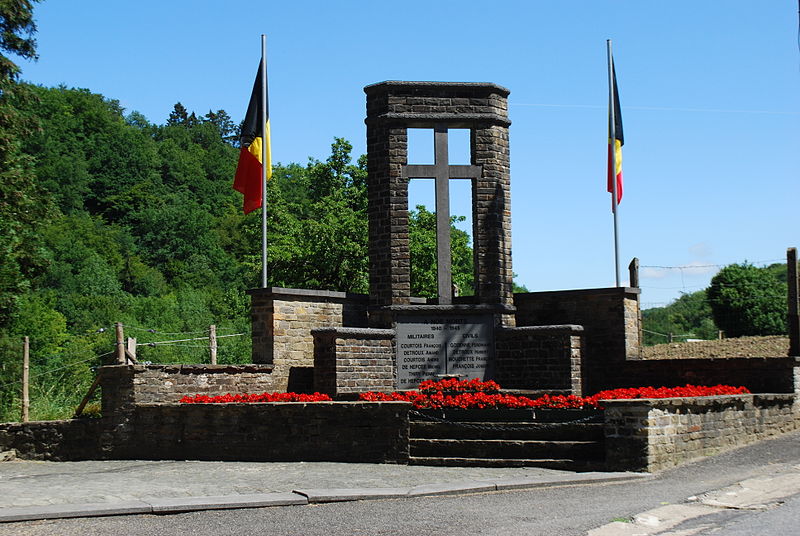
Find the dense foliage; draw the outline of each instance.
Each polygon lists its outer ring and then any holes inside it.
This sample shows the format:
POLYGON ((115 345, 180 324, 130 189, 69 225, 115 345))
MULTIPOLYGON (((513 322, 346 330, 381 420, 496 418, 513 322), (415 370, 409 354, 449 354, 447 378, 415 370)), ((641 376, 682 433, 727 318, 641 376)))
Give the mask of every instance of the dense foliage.
MULTIPOLYGON (((162 363, 207 361, 207 326, 215 324, 220 334, 218 356, 220 363, 250 360, 249 299, 244 291, 261 283, 261 213, 242 215, 240 195, 231 189, 238 153, 238 126, 223 109, 198 115, 178 102, 162 125, 152 123, 137 111, 126 112, 117 101, 84 89, 46 88, 19 82, 20 69, 6 54, 29 60, 37 59, 32 0, 0 0, 0 215, 0 421, 15 419, 19 407, 22 336, 31 338, 31 417, 38 419, 68 416, 93 379, 92 369, 109 358, 114 348, 111 324, 121 321, 128 336, 138 337, 138 360, 162 363)), ((301 164, 276 165, 268 187, 269 283, 274 286, 367 292, 368 282, 365 157, 352 162, 350 143, 335 137, 329 158, 301 164)), ((413 251, 428 251, 435 241, 428 211, 420 207, 410 215, 413 251)), ((472 255, 466 234, 454 231, 455 280, 469 288, 472 255)), ((432 295, 435 266, 427 255, 417 255, 413 285, 421 295, 432 295)))
POLYGON ((721 329, 726 337, 732 337, 787 334, 787 265, 779 263, 760 268, 747 263, 727 265, 713 278, 709 287, 704 290, 684 295, 665 307, 647 309, 642 312, 644 325, 644 344, 650 345, 666 342, 671 333, 677 343, 688 338, 715 339, 721 329))
POLYGON ((715 322, 730 337, 736 337, 754 335, 772 335, 787 333, 787 295, 786 270, 777 270, 773 267, 759 268, 747 263, 727 265, 713 278, 707 294, 715 322))
POLYGON ((702 290, 692 293, 684 294, 666 307, 662 307, 647 309, 642 312, 644 327, 644 345, 650 345, 668 342, 669 333, 674 335, 676 341, 682 341, 688 338, 707 339, 717 339, 718 329, 712 318, 709 304, 706 297, 706 291, 702 290))
MULTIPOLYGON (((74 400, 91 382, 92 370, 113 347, 111 323, 125 323, 126 335, 138 337, 140 360, 159 362, 203 362, 209 358, 203 342, 147 345, 172 339, 199 338, 211 323, 223 334, 243 336, 220 339, 219 362, 247 362, 250 358, 248 289, 261 283, 261 212, 243 215, 240 195, 230 188, 238 156, 232 122, 223 109, 200 116, 177 104, 164 125, 153 124, 136 111, 126 115, 118 102, 83 89, 52 88, 15 84, 27 98, 13 100, 14 113, 33 127, 17 130, 12 144, 19 166, 3 172, 0 224, 3 229, 0 307, 0 421, 19 402, 20 337, 31 337, 33 415, 37 418, 63 416, 63 407, 36 407, 41 401, 74 400)), ((363 156, 354 163, 349 142, 336 137, 325 161, 312 159, 306 164, 276 165, 268 190, 269 283, 274 286, 364 292, 368 290, 366 170, 363 156)), ((410 215, 413 251, 435 250, 435 227, 431 227, 432 215, 422 206, 410 215)), ((470 293, 472 253, 466 233, 453 229, 455 279, 470 293)), ((421 295, 435 295, 435 259, 422 255, 415 258, 414 290, 421 295)))

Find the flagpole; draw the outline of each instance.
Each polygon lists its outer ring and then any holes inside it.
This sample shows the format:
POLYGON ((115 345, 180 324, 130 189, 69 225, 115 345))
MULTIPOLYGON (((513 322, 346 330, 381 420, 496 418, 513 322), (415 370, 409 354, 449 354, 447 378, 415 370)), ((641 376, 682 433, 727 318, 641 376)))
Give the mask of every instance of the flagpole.
POLYGON ((612 53, 612 43, 610 39, 607 42, 608 68, 609 90, 609 144, 611 159, 611 169, 608 171, 611 173, 612 193, 612 204, 614 235, 615 271, 616 287, 620 286, 619 236, 618 227, 618 218, 617 213, 618 206, 616 148, 616 121, 615 114, 613 60, 612 53))
POLYGON ((263 130, 261 148, 262 175, 261 179, 262 189, 262 288, 266 288, 268 279, 267 264, 267 165, 269 165, 267 158, 267 143, 269 143, 269 138, 266 131, 267 113, 267 100, 266 39, 266 35, 262 33, 261 38, 262 57, 260 73, 261 81, 261 112, 260 123, 263 130))

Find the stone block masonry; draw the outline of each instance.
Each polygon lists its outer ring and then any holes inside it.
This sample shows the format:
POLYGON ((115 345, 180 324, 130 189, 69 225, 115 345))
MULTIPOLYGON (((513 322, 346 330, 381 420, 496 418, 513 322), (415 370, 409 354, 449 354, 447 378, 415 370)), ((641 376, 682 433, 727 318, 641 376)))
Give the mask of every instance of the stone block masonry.
POLYGON ((276 391, 271 365, 121 365, 100 367, 102 391, 102 411, 104 416, 133 411, 135 405, 151 403, 177 403, 183 396, 201 394, 212 396, 230 393, 259 393, 276 391))
POLYGON ((611 368, 613 374, 606 375, 604 385, 599 386, 598 390, 622 387, 653 386, 704 385, 726 384, 736 386, 745 386, 753 393, 787 393, 800 392, 800 383, 796 380, 800 365, 800 358, 741 358, 648 360, 628 361, 611 368))
POLYGON ((602 389, 620 379, 619 368, 628 360, 636 360, 641 358, 641 321, 639 309, 639 288, 618 287, 614 288, 543 292, 519 293, 514 295, 514 303, 517 309, 516 326, 538 326, 576 324, 584 327, 583 363, 582 368, 584 393, 592 393, 602 389))
POLYGON ((274 288, 250 290, 253 346, 252 355, 253 363, 273 365, 273 390, 282 391, 306 392, 313 389, 314 343, 311 331, 316 328, 333 327, 366 327, 368 300, 366 295, 327 291, 274 288))
POLYGON ((565 390, 580 396, 582 392, 581 357, 584 330, 581 326, 569 325, 507 328, 495 331, 496 359, 494 378, 502 387, 509 389, 565 390))
POLYGON ((0 423, 0 451, 15 450, 21 458, 32 460, 73 461, 99 459, 103 457, 99 441, 106 423, 98 419, 73 419, 72 420, 40 421, 21 423, 0 423))
POLYGON ((117 446, 118 457, 136 459, 177 459, 267 461, 315 461, 381 463, 406 463, 408 459, 408 411, 412 405, 401 402, 341 402, 333 403, 318 402, 314 403, 218 404, 175 405, 171 404, 145 404, 138 407, 133 420, 133 441, 117 446))
POLYGON ((365 87, 367 103, 368 202, 371 312, 370 327, 391 329, 393 321, 392 307, 410 305, 410 263, 408 221, 408 179, 403 176, 403 167, 408 165, 407 128, 424 128, 471 129, 471 164, 482 170, 472 183, 473 233, 475 244, 475 285, 476 303, 492 305, 507 309, 502 319, 503 326, 513 326, 511 245, 510 180, 507 89, 491 83, 466 83, 387 81, 365 87))
POLYGON ((679 465, 688 461, 754 442, 772 436, 800 428, 800 406, 794 394, 765 394, 686 398, 623 400, 605 401, 605 426, 606 464, 608 470, 656 471, 679 465))
POLYGON ((265 461, 317 461, 379 463, 408 463, 408 414, 411 404, 403 402, 319 402, 314 403, 222 404, 137 404, 125 417, 126 433, 115 433, 119 423, 117 415, 96 419, 79 419, 56 421, 0 424, 0 451, 14 449, 22 459, 65 461, 97 459, 175 459, 265 461))
POLYGON ((314 390, 334 396, 370 391, 394 391, 396 377, 395 362, 395 331, 388 329, 320 328, 312 331, 314 339, 314 390))

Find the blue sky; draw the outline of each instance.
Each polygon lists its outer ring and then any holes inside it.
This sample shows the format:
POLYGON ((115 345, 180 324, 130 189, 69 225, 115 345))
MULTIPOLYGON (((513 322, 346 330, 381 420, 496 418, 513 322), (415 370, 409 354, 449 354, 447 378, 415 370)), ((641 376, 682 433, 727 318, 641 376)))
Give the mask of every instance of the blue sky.
MULTIPOLYGON (((798 6, 796 0, 744 1, 516 1, 314 1, 235 3, 195 0, 118 2, 48 0, 36 6, 40 61, 22 63, 24 80, 48 86, 83 87, 120 101, 127 111, 140 111, 152 122, 163 124, 176 101, 199 113, 223 108, 238 122, 244 114, 260 52, 260 34, 267 34, 273 160, 284 163, 327 157, 334 136, 350 140, 357 155, 365 151, 365 85, 385 80, 488 81, 510 88, 513 245, 514 272, 530 290, 603 287, 614 285, 613 230, 609 194, 605 193, 607 108, 606 38, 613 41, 625 134, 624 159, 625 194, 619 213, 622 270, 634 256, 641 260, 643 305, 665 304, 681 294, 705 287, 718 266, 747 260, 758 264, 784 260, 787 246, 800 246, 796 216, 800 187, 800 55, 798 48, 798 6)), ((466 214, 470 204, 464 193, 454 196, 452 212, 466 214)), ((431 208, 430 197, 418 187, 411 191, 431 208)))

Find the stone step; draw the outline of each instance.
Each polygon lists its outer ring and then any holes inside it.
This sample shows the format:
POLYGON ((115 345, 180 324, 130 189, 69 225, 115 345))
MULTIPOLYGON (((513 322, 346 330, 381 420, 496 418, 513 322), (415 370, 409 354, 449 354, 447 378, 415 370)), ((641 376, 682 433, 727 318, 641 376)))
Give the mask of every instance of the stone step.
POLYGON ((422 422, 434 419, 443 419, 447 421, 458 422, 555 422, 564 423, 578 421, 603 422, 603 414, 602 410, 560 409, 548 408, 542 409, 520 408, 486 409, 467 409, 448 408, 444 409, 438 409, 412 410, 409 415, 412 422, 422 422))
POLYGON ((562 459, 522 459, 488 458, 444 457, 425 457, 411 456, 409 460, 409 465, 467 467, 537 467, 573 471, 604 471, 605 467, 603 462, 594 460, 590 461, 584 460, 562 459))
POLYGON ((467 458, 522 459, 558 459, 599 460, 604 457, 603 443, 596 441, 552 441, 530 440, 438 439, 410 439, 410 456, 415 457, 467 458))
POLYGON ((410 437, 422 439, 491 439, 514 440, 562 440, 585 441, 602 441, 604 437, 604 425, 600 423, 581 423, 575 424, 508 422, 470 422, 448 423, 417 421, 412 421, 410 427, 410 437))

